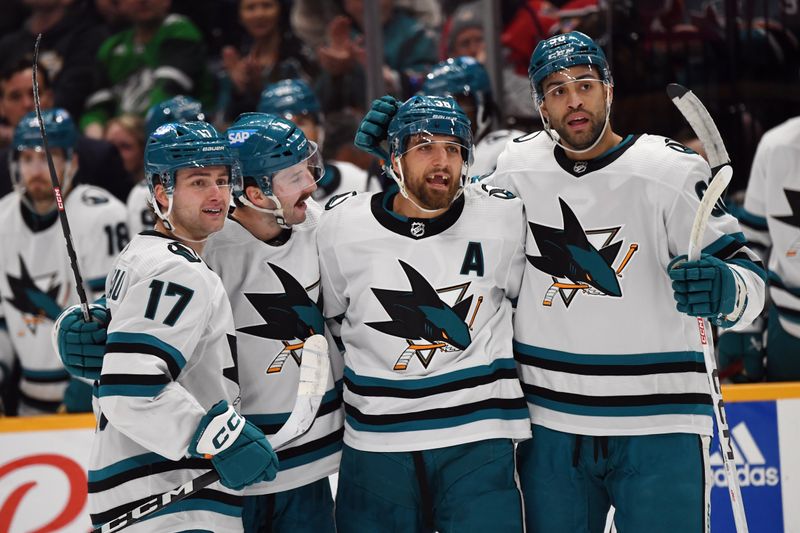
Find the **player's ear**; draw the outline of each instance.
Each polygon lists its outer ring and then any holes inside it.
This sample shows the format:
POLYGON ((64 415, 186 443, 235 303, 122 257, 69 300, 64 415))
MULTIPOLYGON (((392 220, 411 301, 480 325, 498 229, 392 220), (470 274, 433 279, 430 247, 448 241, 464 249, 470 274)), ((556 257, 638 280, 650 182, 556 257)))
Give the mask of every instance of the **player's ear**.
POLYGON ((165 188, 160 182, 154 184, 154 196, 157 202, 160 206, 164 206, 164 210, 168 204, 168 200, 165 188))
POLYGON ((392 169, 394 170, 395 174, 399 176, 400 174, 400 162, 399 158, 396 157, 394 153, 392 153, 390 157, 391 157, 392 169))

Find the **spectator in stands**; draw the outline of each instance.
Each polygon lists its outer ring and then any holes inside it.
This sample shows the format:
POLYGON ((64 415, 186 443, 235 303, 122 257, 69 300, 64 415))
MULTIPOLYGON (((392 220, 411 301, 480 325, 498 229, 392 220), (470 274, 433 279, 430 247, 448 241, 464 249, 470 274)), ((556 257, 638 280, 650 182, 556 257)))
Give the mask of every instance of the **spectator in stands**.
POLYGON ((108 119, 123 113, 144 114, 151 106, 178 94, 192 95, 208 104, 213 97, 212 80, 206 66, 206 46, 200 31, 187 17, 170 13, 171 0, 119 0, 119 10, 132 24, 131 28, 111 36, 100 48, 96 72, 95 89, 86 102, 86 112, 80 121, 86 135, 95 138, 102 137, 108 119))
MULTIPOLYGON (((363 41, 364 13, 363 0, 342 0, 345 15, 335 17, 329 24, 327 30, 328 43, 316 50, 322 71, 317 84, 317 90, 324 112, 350 108, 363 109, 365 105, 366 75, 364 69, 366 54, 363 41)), ((384 59, 383 76, 386 92, 399 96, 409 96, 416 92, 424 76, 437 60, 434 41, 425 28, 406 10, 395 6, 394 0, 380 0, 380 15, 383 28, 384 59)))
POLYGON ((30 7, 31 13, 24 24, 0 39, 0 69, 10 68, 23 58, 31 55, 37 34, 42 33, 39 59, 41 71, 46 71, 52 83, 54 105, 65 109, 75 118, 83 112, 84 100, 91 89, 91 78, 95 63, 95 57, 100 45, 108 36, 107 29, 90 15, 85 0, 24 0, 24 4, 30 7))
MULTIPOLYGON (((79 163, 79 167, 74 177, 74 182, 99 186, 105 189, 121 200, 125 199, 132 185, 128 178, 120 155, 112 145, 104 141, 91 139, 84 136, 79 136, 75 148, 79 163)), ((20 60, 18 64, 0 73, 0 111, 9 125, 16 126, 25 114, 34 110, 32 83, 32 58, 26 57, 20 60)), ((40 70, 38 78, 40 90, 40 103, 43 111, 53 107, 53 97, 46 70, 40 70)), ((0 163, 0 197, 12 191, 11 181, 7 165, 0 163)), ((7 161, 9 146, 0 149, 0 161, 7 161)))
POLYGON ((244 29, 244 39, 238 49, 231 46, 223 48, 223 64, 230 83, 230 94, 226 107, 226 118, 231 119, 246 111, 254 111, 258 102, 260 93, 266 84, 289 78, 303 78, 310 81, 317 71, 311 52, 303 44, 291 31, 289 22, 290 12, 290 3, 286 0, 238 0, 239 21, 244 29))
POLYGON ((116 147, 120 155, 131 185, 138 183, 144 179, 144 150, 146 138, 144 132, 144 121, 141 116, 130 114, 123 114, 110 120, 107 125, 104 139, 116 147))

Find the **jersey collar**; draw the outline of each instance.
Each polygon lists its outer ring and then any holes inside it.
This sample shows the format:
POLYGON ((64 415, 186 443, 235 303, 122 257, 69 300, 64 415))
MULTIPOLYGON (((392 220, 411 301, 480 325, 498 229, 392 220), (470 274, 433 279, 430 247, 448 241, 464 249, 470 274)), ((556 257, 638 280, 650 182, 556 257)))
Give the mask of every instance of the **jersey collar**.
POLYGON ((40 215, 28 208, 24 202, 20 201, 21 214, 24 222, 33 233, 37 233, 49 229, 58 219, 58 212, 55 208, 50 212, 44 215, 40 215))
POLYGON ((592 172, 603 168, 612 163, 630 148, 641 136, 629 134, 618 144, 596 158, 587 161, 573 160, 567 157, 564 149, 557 145, 554 148, 554 153, 557 163, 563 170, 576 177, 580 178, 592 172))
POLYGON ((390 207, 396 194, 399 194, 398 187, 394 185, 385 191, 373 195, 371 201, 371 211, 378 222, 387 229, 399 235, 417 240, 439 234, 451 227, 459 218, 463 210, 465 201, 463 194, 454 202, 446 212, 435 218, 411 218, 400 215, 392 211, 390 207))

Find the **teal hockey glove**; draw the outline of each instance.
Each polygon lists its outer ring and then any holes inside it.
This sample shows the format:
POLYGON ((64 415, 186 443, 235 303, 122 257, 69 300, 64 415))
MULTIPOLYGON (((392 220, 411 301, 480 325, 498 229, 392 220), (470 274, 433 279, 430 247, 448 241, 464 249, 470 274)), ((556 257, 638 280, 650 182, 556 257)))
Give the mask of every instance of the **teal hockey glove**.
POLYGON ((272 481, 278 472, 278 459, 262 431, 238 414, 223 400, 213 406, 202 419, 189 447, 189 452, 192 456, 210 458, 213 466, 219 474, 221 483, 232 490, 240 490, 249 485, 262 481, 272 481))
POLYGON ((738 275, 723 261, 709 254, 702 254, 698 261, 687 262, 685 254, 672 260, 668 267, 668 273, 672 281, 672 286, 678 310, 692 316, 708 318, 716 326, 730 327, 734 325, 744 310, 745 288, 743 282, 737 281, 738 275))
POLYGON ((67 371, 74 376, 95 380, 99 379, 101 371, 107 335, 107 328, 110 321, 110 313, 104 305, 104 298, 95 303, 90 305, 91 322, 84 322, 80 305, 75 305, 64 310, 55 322, 53 330, 54 344, 67 371))
POLYGON ((392 95, 386 95, 373 101, 370 109, 365 116, 360 125, 355 137, 354 143, 356 147, 381 159, 389 161, 389 154, 381 147, 381 143, 387 139, 389 124, 396 113, 400 104, 392 95))
POLYGON ((734 383, 742 383, 761 382, 764 378, 765 369, 763 347, 763 332, 742 333, 730 331, 726 331, 720 335, 718 341, 720 378, 728 378, 734 383))

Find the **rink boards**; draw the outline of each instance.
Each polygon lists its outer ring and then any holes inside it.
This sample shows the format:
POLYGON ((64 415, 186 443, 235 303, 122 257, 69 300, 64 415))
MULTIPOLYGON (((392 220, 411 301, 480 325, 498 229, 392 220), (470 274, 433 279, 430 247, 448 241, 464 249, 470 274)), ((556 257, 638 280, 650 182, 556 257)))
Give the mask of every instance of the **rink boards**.
MULTIPOLYGON (((61 415, 50 417, 0 420, 0 531, 12 533, 32 532, 86 532, 90 527, 86 502, 86 472, 94 425, 93 415, 61 415)), ((800 397, 800 383, 723 386, 731 431, 739 463, 737 467, 751 533, 800 532, 800 397)), ((724 471, 716 440, 712 444, 711 462, 714 487, 712 491, 712 532, 717 533, 735 532, 726 488, 724 471)))

